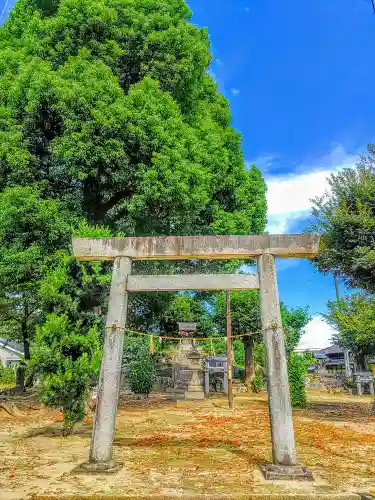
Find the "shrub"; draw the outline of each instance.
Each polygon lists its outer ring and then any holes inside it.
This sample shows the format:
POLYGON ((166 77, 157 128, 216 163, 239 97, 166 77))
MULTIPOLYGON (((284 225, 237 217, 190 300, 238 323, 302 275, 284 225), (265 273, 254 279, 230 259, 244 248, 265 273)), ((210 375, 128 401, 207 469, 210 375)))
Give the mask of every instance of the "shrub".
POLYGON ((130 374, 129 382, 131 390, 136 394, 143 394, 148 396, 152 389, 155 379, 155 368, 153 359, 149 356, 146 356, 134 362, 131 367, 130 374))
POLYGON ((240 379, 238 380, 244 381, 245 379, 245 369, 240 367, 236 367, 233 371, 233 379, 240 379))
POLYGON ((302 408, 306 407, 307 401, 307 397, 305 383, 304 379, 306 372, 306 363, 303 357, 295 353, 291 353, 290 357, 288 361, 288 372, 290 389, 291 397, 291 402, 293 407, 302 408))
POLYGON ((15 374, 12 368, 7 368, 2 365, 1 360, 0 362, 0 384, 6 385, 15 384, 16 381, 15 374))
POLYGON ((257 375, 253 377, 251 381, 251 388, 252 392, 258 394, 262 390, 263 386, 263 381, 261 376, 259 375, 257 375))
POLYGON ((33 345, 33 357, 28 367, 32 374, 41 378, 42 385, 40 397, 42 402, 51 407, 62 411, 64 416, 63 429, 64 436, 71 433, 75 424, 84 418, 86 401, 90 385, 99 373, 101 354, 99 332, 96 328, 83 329, 81 323, 71 324, 66 315, 49 314, 44 324, 37 328, 36 336, 33 345))

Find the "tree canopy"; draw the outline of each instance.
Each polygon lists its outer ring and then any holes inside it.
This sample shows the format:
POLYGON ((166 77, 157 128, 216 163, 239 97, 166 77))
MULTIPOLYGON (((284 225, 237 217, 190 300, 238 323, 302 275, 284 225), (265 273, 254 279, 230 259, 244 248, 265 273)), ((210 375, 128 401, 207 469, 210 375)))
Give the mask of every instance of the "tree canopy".
POLYGON ((359 358, 362 362, 365 355, 375 355, 375 297, 360 293, 347 296, 338 301, 329 301, 328 306, 329 311, 326 317, 327 321, 337 329, 336 340, 339 344, 357 354, 359 358))
POLYGON ((45 197, 58 197, 77 215, 86 217, 89 222, 104 224, 127 235, 158 234, 239 234, 262 233, 266 222, 265 183, 256 167, 246 170, 241 149, 241 136, 230 126, 231 118, 228 102, 217 90, 217 86, 208 72, 211 57, 207 32, 189 23, 191 14, 183 0, 19 0, 0 33, 0 157, 1 187, 39 183, 45 197))
POLYGON ((42 320, 42 310, 39 292, 41 282, 48 271, 60 261, 58 250, 68 249, 71 232, 68 216, 62 210, 58 200, 47 199, 41 199, 38 191, 31 187, 6 188, 0 195, 0 314, 2 321, 1 335, 23 341, 26 359, 30 358, 29 347, 30 340, 34 334, 36 325, 42 320))
POLYGON ((342 171, 331 175, 329 179, 330 192, 321 198, 314 199, 313 214, 316 220, 310 229, 321 233, 321 247, 316 262, 319 270, 325 273, 333 273, 341 277, 349 287, 360 288, 369 292, 375 292, 375 146, 369 145, 367 154, 363 156, 357 166, 342 171))
MULTIPOLYGON (((231 319, 233 335, 248 333, 253 333, 252 337, 255 342, 262 342, 262 331, 260 311, 260 301, 259 292, 254 290, 248 291, 231 291, 231 319)), ((282 324, 285 330, 285 338, 286 348, 288 353, 294 350, 304 332, 304 329, 310 319, 308 309, 300 308, 288 308, 282 301, 280 304, 282 324)), ((225 334, 226 328, 226 294, 223 292, 216 296, 214 308, 214 321, 220 334, 225 334)))
MULTIPOLYGON (((40 198, 58 200, 62 209, 70 214, 70 220, 108 227, 111 233, 129 236, 182 234, 263 234, 266 222, 266 186, 258 168, 246 168, 241 147, 241 135, 231 127, 231 115, 228 102, 218 91, 217 86, 209 72, 211 57, 207 31, 191 24, 191 13, 184 0, 18 0, 7 21, 0 29, 0 191, 10 187, 37 186, 40 198)), ((169 320, 165 321, 162 311, 178 300, 173 294, 136 294, 129 303, 129 321, 131 327, 157 331, 175 328, 169 320)), ((171 263, 134 263, 134 271, 141 273, 171 273, 171 263)), ((206 262, 200 267, 232 269, 239 263, 206 262)), ((197 263, 178 263, 175 273, 198 269, 197 263)))

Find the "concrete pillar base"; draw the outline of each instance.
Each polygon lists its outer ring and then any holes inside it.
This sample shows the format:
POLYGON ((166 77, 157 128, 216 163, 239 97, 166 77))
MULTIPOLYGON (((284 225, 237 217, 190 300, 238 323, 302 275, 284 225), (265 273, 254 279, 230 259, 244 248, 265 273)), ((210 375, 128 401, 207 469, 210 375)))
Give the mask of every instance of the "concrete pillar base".
POLYGON ((72 475, 77 474, 114 474, 118 472, 122 467, 124 465, 113 460, 109 462, 85 462, 81 464, 77 467, 71 472, 72 475))
POLYGON ((307 481, 314 481, 313 475, 310 470, 305 467, 301 465, 289 466, 278 465, 272 464, 264 464, 260 466, 260 468, 262 473, 266 480, 284 480, 307 481))
POLYGON ((186 400, 201 400, 205 399, 205 395, 203 391, 186 391, 184 394, 185 401, 186 400))

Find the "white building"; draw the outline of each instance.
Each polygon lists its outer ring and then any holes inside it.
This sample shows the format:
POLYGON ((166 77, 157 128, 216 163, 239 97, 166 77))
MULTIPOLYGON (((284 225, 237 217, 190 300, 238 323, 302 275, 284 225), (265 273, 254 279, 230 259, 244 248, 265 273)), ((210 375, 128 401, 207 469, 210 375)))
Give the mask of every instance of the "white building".
POLYGON ((15 370, 19 363, 24 357, 24 349, 22 345, 14 341, 4 338, 0 338, 0 361, 3 367, 10 367, 15 370))

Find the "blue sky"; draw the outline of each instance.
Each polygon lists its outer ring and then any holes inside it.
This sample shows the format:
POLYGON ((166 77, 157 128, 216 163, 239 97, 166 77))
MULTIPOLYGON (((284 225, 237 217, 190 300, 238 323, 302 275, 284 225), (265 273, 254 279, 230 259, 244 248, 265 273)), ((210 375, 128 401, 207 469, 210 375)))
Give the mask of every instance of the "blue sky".
MULTIPOLYGON (((375 101, 373 97, 375 85, 375 69, 372 63, 375 44, 375 17, 371 0, 189 0, 189 5, 193 11, 193 22, 209 29, 213 53, 212 72, 221 90, 230 101, 234 127, 242 133, 245 158, 249 165, 255 163, 262 171, 268 184, 269 230, 275 233, 300 232, 305 228, 309 215, 311 198, 325 192, 327 174, 356 163, 359 152, 363 152, 367 143, 375 141, 375 101)), ((289 307, 308 306, 314 318, 308 328, 302 344, 315 347, 325 346, 331 333, 318 314, 326 312, 326 301, 335 297, 333 280, 318 273, 308 261, 278 261, 278 277, 280 297, 289 307)), ((0 22, 4 20, 15 0, 0 0, 0 22)))
MULTIPOLYGON (((213 56, 212 71, 222 91, 230 101, 233 117, 233 125, 242 133, 245 158, 249 164, 255 163, 262 171, 268 184, 269 230, 276 233, 293 233, 303 231, 309 218, 311 197, 323 194, 327 187, 326 178, 330 173, 356 163, 359 152, 363 152, 367 143, 375 141, 375 101, 374 97, 375 69, 371 63, 375 46, 375 17, 371 0, 203 0, 190 0, 189 4, 194 13, 193 22, 208 28, 212 44, 213 56)), ((303 339, 303 345, 317 347, 325 345, 331 334, 330 328, 322 322, 319 314, 325 312, 327 300, 336 298, 333 279, 319 274, 310 262, 292 260, 278 261, 278 278, 280 297, 288 306, 309 306, 313 318, 303 339)), ((341 293, 347 292, 341 284, 341 293)))

